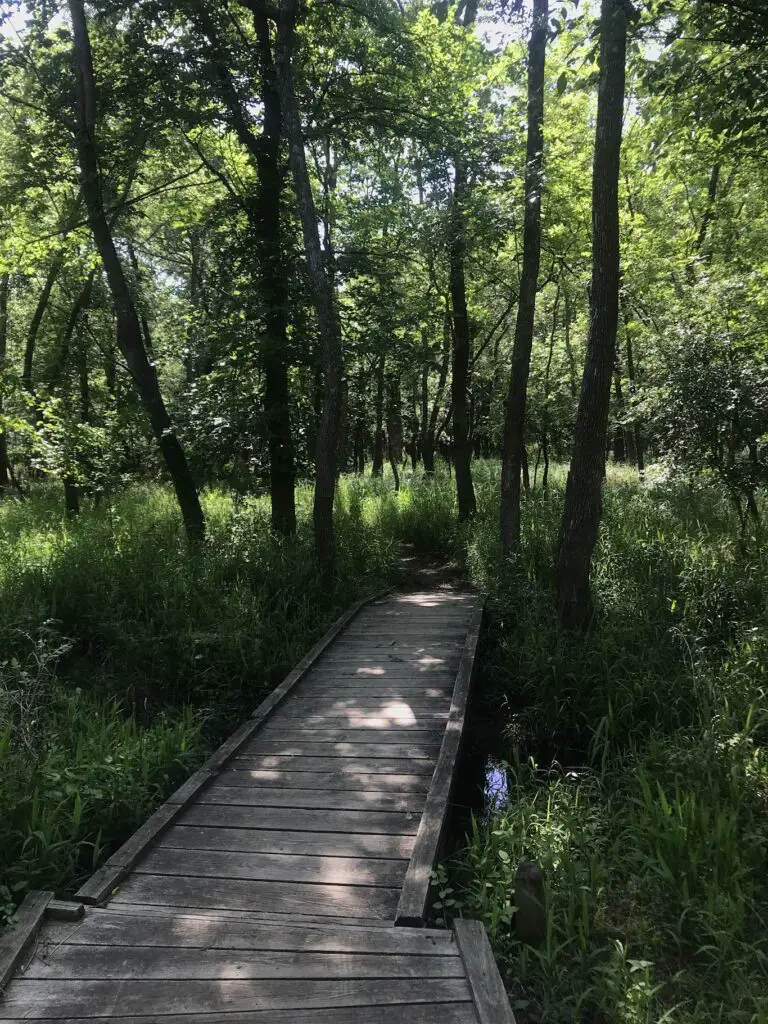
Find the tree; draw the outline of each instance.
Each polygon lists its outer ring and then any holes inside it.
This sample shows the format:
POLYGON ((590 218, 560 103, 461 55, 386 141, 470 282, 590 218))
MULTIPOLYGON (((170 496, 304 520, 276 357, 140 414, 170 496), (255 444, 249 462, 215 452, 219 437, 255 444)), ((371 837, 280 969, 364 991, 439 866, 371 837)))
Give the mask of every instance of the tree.
POLYGON ((320 242, 317 214, 307 165, 303 133, 294 80, 294 64, 296 60, 296 26, 300 11, 300 0, 280 0, 277 13, 277 35, 275 45, 275 68, 289 158, 304 242, 305 253, 321 341, 323 380, 323 404, 317 440, 313 518, 316 554, 322 571, 328 576, 335 570, 335 545, 333 511, 336 482, 336 466, 341 415, 343 366, 340 323, 332 271, 326 266, 320 242))
POLYGON ((75 78, 75 125, 74 136, 80 171, 81 189, 93 238, 102 260, 115 307, 117 322, 117 340, 151 424, 175 491, 189 541, 194 544, 203 540, 205 529, 203 513, 183 449, 176 435, 161 393, 155 368, 148 359, 138 314, 112 234, 105 210, 96 133, 96 89, 89 32, 83 0, 68 0, 73 30, 73 62, 75 78))
POLYGON ((619 182, 625 84, 628 13, 624 0, 602 0, 600 24, 600 71, 592 193, 592 277, 590 293, 590 319, 587 348, 563 512, 555 559, 556 598, 559 617, 566 627, 585 629, 594 617, 590 585, 590 567, 600 525, 610 393, 616 354, 620 277, 619 182))
POLYGON ((504 556, 518 548, 520 543, 520 492, 525 440, 525 418, 541 250, 541 210, 543 179, 543 159, 544 81, 548 18, 548 0, 534 0, 532 25, 528 61, 528 119, 525 182, 525 203, 523 241, 523 264, 519 289, 517 319, 512 358, 512 365, 506 404, 503 441, 501 480, 501 543, 504 556))
POLYGON ((10 286, 10 275, 7 270, 0 273, 0 498, 11 485, 11 475, 7 440, 8 434, 7 427, 3 419, 3 391, 4 387, 3 374, 5 367, 7 351, 8 329, 8 302, 10 286))

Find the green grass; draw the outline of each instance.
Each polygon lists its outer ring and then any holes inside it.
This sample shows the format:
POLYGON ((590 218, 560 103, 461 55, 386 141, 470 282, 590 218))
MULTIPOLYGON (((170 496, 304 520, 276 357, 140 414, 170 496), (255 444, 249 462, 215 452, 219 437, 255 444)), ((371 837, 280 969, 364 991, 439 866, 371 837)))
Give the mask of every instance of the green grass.
POLYGON ((393 578, 402 541, 422 553, 455 558, 476 586, 490 593, 488 628, 483 639, 482 693, 488 720, 502 725, 502 737, 488 735, 509 793, 493 813, 477 822, 460 851, 439 869, 442 916, 475 915, 486 921, 520 1024, 768 1023, 768 715, 765 692, 768 660, 768 554, 752 542, 742 543, 726 499, 717 491, 659 478, 641 485, 630 471, 609 470, 604 523, 593 579, 600 623, 587 638, 562 635, 555 620, 550 582, 553 548, 562 507, 563 472, 555 469, 549 494, 538 490, 524 500, 524 554, 502 566, 496 534, 498 466, 476 465, 479 515, 469 528, 456 525, 451 481, 443 474, 431 483, 407 475, 398 496, 389 481, 343 480, 336 509, 342 566, 336 591, 325 590, 312 567, 308 490, 300 491, 300 535, 288 545, 269 537, 267 502, 207 494, 209 540, 200 555, 188 556, 172 499, 164 489, 140 486, 69 523, 63 521, 58 493, 43 488, 29 503, 0 505, 0 779, 0 868, 7 909, 30 884, 66 892, 131 831, 284 674, 344 606, 393 578), (514 939, 513 875, 522 858, 535 860, 547 873, 548 935, 540 947, 523 946, 514 939))
MULTIPOLYGON (((517 564, 499 568, 494 502, 488 499, 466 542, 471 577, 491 593, 491 623, 485 646, 485 698, 506 726, 498 748, 510 794, 497 810, 475 826, 462 851, 440 869, 443 915, 480 916, 488 925, 520 1022, 595 1022, 608 1024, 742 1022, 761 1024, 768 1020, 768 709, 765 690, 768 661, 768 554, 754 545, 743 547, 725 499, 717 492, 663 481, 643 486, 625 472, 610 472, 593 584, 600 616, 597 628, 586 638, 563 635, 555 622, 550 580, 553 546, 562 505, 562 476, 548 495, 538 491, 525 502, 524 552, 517 564), (548 935, 540 947, 527 947, 514 940, 514 874, 521 859, 535 860, 547 874, 548 935)), ((482 490, 494 491, 495 467, 481 468, 482 490)))
POLYGON ((204 757, 257 706, 336 616, 356 598, 379 588, 394 577, 399 553, 397 501, 382 483, 368 490, 351 481, 340 487, 337 516, 340 556, 339 584, 330 592, 317 576, 312 555, 309 489, 299 491, 300 528, 296 540, 281 543, 270 535, 268 502, 209 493, 204 497, 210 535, 202 553, 189 556, 172 495, 162 487, 140 486, 84 512, 74 524, 63 519, 59 489, 43 487, 26 503, 0 503, 0 873, 0 915, 8 915, 29 886, 69 893, 117 843, 125 839, 204 757))

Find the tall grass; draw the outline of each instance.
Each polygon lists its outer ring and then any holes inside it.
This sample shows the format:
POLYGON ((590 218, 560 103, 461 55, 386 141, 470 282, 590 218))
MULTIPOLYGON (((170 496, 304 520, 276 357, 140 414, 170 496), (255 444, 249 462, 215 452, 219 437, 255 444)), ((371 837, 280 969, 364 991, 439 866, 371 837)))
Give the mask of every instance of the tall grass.
POLYGON ((642 485, 625 472, 609 474, 603 528, 593 576, 599 623, 587 638, 562 634, 555 621, 549 574, 563 497, 561 476, 548 494, 537 490, 524 501, 524 550, 517 562, 501 567, 496 538, 495 467, 480 469, 481 513, 464 542, 468 570, 476 583, 491 593, 491 621, 485 647, 485 697, 506 725, 499 750, 508 796, 473 827, 463 851, 440 870, 443 913, 480 916, 487 923, 521 1022, 751 1022, 768 1021, 768 707, 765 690, 768 661, 768 553, 754 544, 744 547, 723 494, 670 481, 642 485), (514 873, 523 858, 536 861, 547 875, 548 933, 540 947, 525 947, 514 939, 514 873))
POLYGON ((87 508, 74 524, 63 518, 59 494, 42 487, 27 503, 0 502, 0 915, 7 915, 29 885, 68 891, 141 822, 204 757, 206 752, 248 715, 350 601, 391 581, 399 558, 397 502, 379 482, 370 492, 353 481, 341 485, 337 513, 340 565, 337 588, 329 591, 316 572, 311 543, 309 488, 299 491, 299 531, 295 540, 279 542, 270 532, 268 503, 263 499, 239 499, 213 492, 204 497, 210 537, 201 553, 189 556, 172 494, 160 487, 138 486, 96 508, 87 508))
POLYGON ((140 820, 278 680, 344 605, 394 577, 402 542, 421 553, 453 558, 490 597, 480 696, 504 736, 488 736, 505 793, 473 826, 460 852, 439 869, 441 915, 479 915, 487 924, 521 1024, 768 1023, 768 717, 765 691, 768 660, 768 554, 742 538, 723 494, 668 479, 642 484, 628 471, 609 471, 603 527, 593 575, 599 624, 586 638, 561 634, 553 610, 550 575, 565 475, 554 470, 549 491, 525 496, 522 555, 502 565, 497 538, 498 466, 480 463, 475 467, 479 514, 470 527, 457 526, 451 482, 443 473, 431 482, 407 475, 397 496, 388 480, 342 480, 336 509, 342 568, 335 592, 325 590, 312 567, 308 489, 299 493, 300 525, 297 540, 283 544, 270 537, 266 502, 209 493, 205 500, 210 536, 202 553, 189 558, 169 493, 142 486, 68 524, 47 490, 25 505, 0 505, 0 769, 0 867, 7 890, 34 883, 65 891, 140 820), (513 874, 523 858, 537 861, 546 871, 548 934, 541 946, 523 946, 514 939, 513 874))

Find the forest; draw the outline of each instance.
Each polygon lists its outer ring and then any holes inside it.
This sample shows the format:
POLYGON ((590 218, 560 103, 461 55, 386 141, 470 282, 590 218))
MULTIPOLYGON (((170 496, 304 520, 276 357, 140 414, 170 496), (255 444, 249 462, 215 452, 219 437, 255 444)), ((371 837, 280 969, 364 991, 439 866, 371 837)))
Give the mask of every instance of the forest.
POLYGON ((768 8, 763 0, 19 0, 0 3, 0 930, 31 887, 68 895, 234 730, 351 601, 402 579, 404 556, 449 570, 488 598, 473 737, 506 781, 476 812, 435 875, 440 919, 473 916, 485 922, 519 1024, 768 1024, 768 550, 768 8), (543 866, 549 891, 546 939, 535 947, 516 940, 510 883, 523 857, 543 866))

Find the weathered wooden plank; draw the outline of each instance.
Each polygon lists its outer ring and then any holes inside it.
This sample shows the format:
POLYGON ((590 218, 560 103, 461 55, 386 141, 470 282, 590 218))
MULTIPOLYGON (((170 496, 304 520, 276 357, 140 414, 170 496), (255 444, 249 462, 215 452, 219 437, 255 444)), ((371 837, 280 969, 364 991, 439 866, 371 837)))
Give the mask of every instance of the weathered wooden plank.
POLYGON ((406 775, 429 779, 433 771, 433 766, 428 762, 420 760, 404 758, 385 758, 315 757, 304 759, 300 757, 265 754, 261 756, 255 755, 241 755, 231 762, 232 770, 273 772, 274 771, 320 773, 367 776, 372 774, 397 775, 406 775))
POLYGON ((235 909, 191 907, 175 904, 171 907, 159 905, 131 903, 129 904, 110 905, 110 910, 116 914, 130 912, 133 916, 137 913, 147 917, 166 917, 170 914, 174 915, 183 914, 220 920, 247 921, 253 924, 265 925, 269 923, 280 927, 300 921, 302 925, 326 927, 329 922, 334 925, 358 929, 393 929, 392 922, 376 918, 346 917, 342 915, 332 915, 304 914, 300 916, 257 908, 253 909, 235 909))
POLYGON ((438 715, 444 721, 450 704, 450 697, 444 694, 434 698, 410 699, 406 697, 390 698, 384 697, 378 698, 376 694, 355 694, 340 696, 326 695, 324 689, 321 696, 303 697, 293 698, 286 703, 278 719, 299 717, 306 719, 316 716, 342 718, 350 714, 376 717, 386 714, 396 723, 403 716, 409 722, 413 717, 438 715))
POLYGON ((10 925, 0 931, 0 992, 4 987, 28 954, 33 941, 44 919, 46 908, 54 893, 46 891, 29 891, 19 906, 10 925))
MULTIPOLYGON (((222 1014, 196 1013, 167 1016, 168 1024, 222 1024, 223 1019, 228 1024, 361 1024, 361 1019, 366 1024, 478 1024, 472 1001, 453 1001, 424 1004, 399 1004, 341 1008, 302 1008, 241 1011, 222 1014)), ((122 1024, 158 1024, 158 1015, 153 1014, 141 1016, 56 1018, 36 1018, 43 1024, 56 1019, 59 1024, 81 1024, 85 1018, 92 1024, 112 1024, 119 1019, 122 1024)), ((15 1024, 19 1018, 2 1017, 0 1024, 15 1024)))
POLYGON ((411 854, 416 837, 400 835, 311 832, 279 832, 256 828, 241 828, 185 825, 179 824, 168 831, 161 841, 161 845, 181 849, 203 849, 257 853, 316 855, 332 857, 365 858, 407 860, 411 854))
POLYGON ((147 907, 138 912, 131 906, 104 909, 92 908, 78 925, 48 924, 40 941, 40 954, 46 956, 60 945, 169 947, 232 950, 256 950, 292 952, 398 954, 416 956, 458 956, 458 949, 451 930, 358 927, 352 928, 338 926, 335 920, 326 918, 322 926, 288 922, 276 927, 270 923, 256 923, 249 917, 217 917, 213 913, 172 914, 163 908, 147 907))
MULTIPOLYGON (((386 811, 420 813, 424 801, 421 793, 395 793, 376 790, 352 791, 339 790, 335 791, 284 789, 231 787, 217 782, 209 787, 197 800, 200 805, 234 805, 263 808, 281 808, 354 811, 359 810, 375 812, 386 811)), ((302 815, 297 815, 299 828, 302 815)))
POLYGON ((129 986, 120 981, 18 980, 7 996, 3 1011, 11 1016, 21 1010, 27 1019, 74 1017, 81 1020, 98 1016, 114 1017, 116 1008, 121 1017, 145 1014, 155 1019, 166 1015, 201 1013, 218 1014, 259 1010, 296 1009, 305 1011, 326 1008, 460 1001, 467 1001, 469 990, 465 979, 394 979, 348 980, 341 978, 319 980, 196 980, 132 981, 129 986))
POLYGON ((318 678, 324 696, 332 700, 359 699, 362 704, 367 700, 389 700, 422 701, 427 699, 450 702, 453 681, 447 674, 445 683, 431 683, 427 684, 405 680, 400 684, 390 682, 384 683, 372 678, 360 680, 356 679, 331 677, 327 679, 318 678))
POLYGON ((179 876, 193 878, 206 877, 263 881, 315 883, 339 885, 363 885, 396 888, 402 884, 407 864, 406 860, 380 859, 357 859, 332 856, 214 851, 158 845, 153 848, 136 868, 136 873, 179 876))
POLYGON ((292 739, 297 738, 326 743, 349 743, 366 742, 371 739, 378 743, 396 743, 425 742, 434 744, 436 756, 444 726, 443 722, 417 723, 412 726, 395 726, 385 718, 371 719, 361 718, 342 723, 337 719, 312 719, 303 725, 298 718, 285 721, 280 717, 264 729, 264 739, 292 739))
POLYGON ((309 770, 291 771, 280 769, 247 769, 238 767, 228 769, 219 775, 218 782, 228 787, 288 788, 302 790, 316 789, 325 791, 344 790, 364 791, 369 790, 417 793, 426 795, 429 787, 428 775, 368 773, 344 771, 328 772, 313 772, 309 770))
POLYGON ((318 642, 301 660, 286 678, 259 706, 248 721, 244 724, 211 755, 199 771, 193 774, 105 863, 75 894, 75 899, 92 906, 105 900, 121 879, 125 877, 145 850, 172 822, 179 813, 179 809, 189 803, 205 786, 210 779, 254 734, 277 706, 298 683, 361 609, 375 597, 358 602, 342 614, 318 642))
POLYGON ((142 874, 135 873, 126 879, 113 898, 115 904, 144 903, 169 907, 186 906, 214 909, 264 909, 297 916, 304 914, 313 915, 392 918, 400 890, 395 888, 306 883, 272 882, 254 880, 215 878, 196 878, 142 874))
POLYGON ((397 910, 396 925, 417 924, 426 917, 431 875, 437 856, 445 826, 449 801, 461 742, 465 716, 475 664, 475 657, 482 621, 484 603, 482 601, 472 617, 456 681, 449 719, 419 827, 416 841, 397 910))
POLYGON ((315 756, 324 757, 377 758, 422 759, 435 763, 440 748, 438 743, 408 742, 384 743, 378 735, 369 740, 357 742, 343 742, 293 739, 277 737, 261 739, 258 744, 250 747, 243 753, 253 753, 258 755, 271 754, 308 758, 315 756))
POLYGON ((460 957, 422 956, 311 952, 241 951, 214 949, 165 948, 159 957, 156 949, 144 947, 90 947, 63 944, 44 957, 38 956, 25 973, 26 979, 66 979, 87 981, 112 980, 142 981, 161 980, 230 980, 325 979, 336 976, 344 981, 374 978, 465 978, 464 966, 460 957))
POLYGON ((62 900, 51 899, 46 906, 46 919, 66 921, 72 922, 80 920, 84 914, 85 908, 82 903, 62 900))
POLYGON ((298 816, 294 808, 259 808, 231 805, 200 805, 189 807, 184 819, 187 824, 210 827, 220 825, 239 828, 264 829, 278 831, 337 833, 400 835, 407 836, 416 834, 420 817, 419 813, 405 813, 341 810, 329 811, 307 810, 298 816))
POLYGON ((455 922, 454 929, 459 948, 466 970, 469 983, 480 1024, 515 1024, 515 1019, 495 961, 489 941, 483 924, 477 920, 459 920, 455 922))

